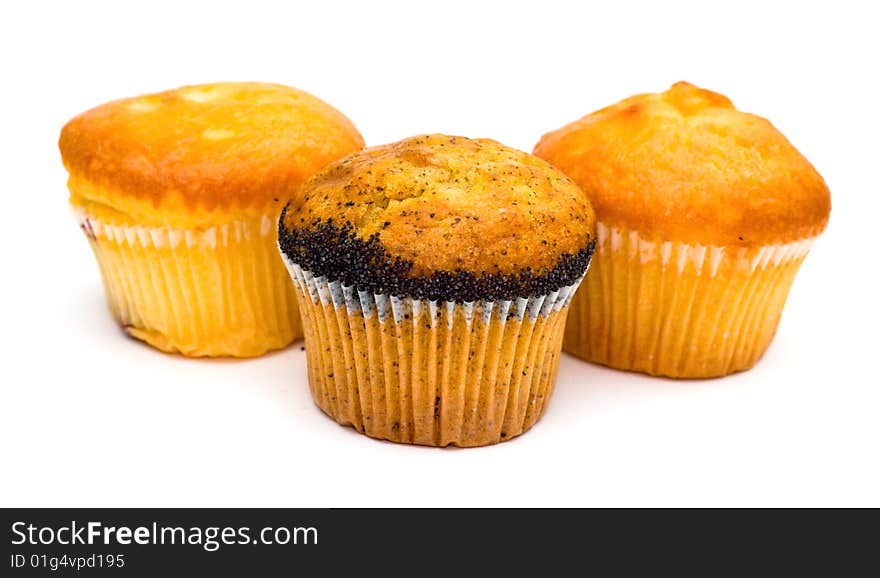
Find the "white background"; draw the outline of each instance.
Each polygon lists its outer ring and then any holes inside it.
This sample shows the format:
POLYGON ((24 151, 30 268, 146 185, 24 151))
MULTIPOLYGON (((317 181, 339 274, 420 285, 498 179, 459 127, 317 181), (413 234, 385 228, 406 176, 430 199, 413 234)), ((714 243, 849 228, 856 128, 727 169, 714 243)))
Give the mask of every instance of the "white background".
POLYGON ((333 5, 329 2, 263 4, 252 0, 237 5, 168 3, 4 2, 0 14, 2 191, 0 311, 0 450, 0 506, 282 506, 867 505, 880 506, 880 384, 878 380, 877 218, 878 208, 878 18, 867 10, 873 3, 726 3, 722 5, 614 2, 459 2, 333 5), (354 120, 370 145, 432 131, 492 138, 529 151, 542 133, 636 92, 659 91, 682 79, 728 94, 740 108, 769 117, 822 172, 833 193, 831 225, 807 259, 795 283, 775 342, 759 366, 746 373, 712 381, 676 382, 607 370, 565 356, 550 409, 534 429, 518 439, 492 447, 467 450, 408 447, 372 440, 333 423, 312 404, 305 380, 305 357, 299 346, 254 361, 199 361, 164 355, 122 335, 109 317, 91 250, 68 211, 65 177, 55 143, 67 118, 109 99, 216 80, 266 80, 301 87, 330 102, 354 120))

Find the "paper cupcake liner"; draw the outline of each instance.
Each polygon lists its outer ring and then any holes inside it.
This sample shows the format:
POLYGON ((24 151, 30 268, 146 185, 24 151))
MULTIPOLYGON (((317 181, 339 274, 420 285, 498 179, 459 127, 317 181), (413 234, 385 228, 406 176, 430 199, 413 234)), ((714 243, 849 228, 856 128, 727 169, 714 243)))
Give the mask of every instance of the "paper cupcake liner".
POLYGON ((311 393, 318 406, 340 424, 350 425, 369 436, 397 442, 436 446, 480 446, 510 439, 529 429, 541 415, 553 390, 568 304, 580 281, 547 295, 510 301, 461 303, 431 301, 372 294, 312 274, 284 258, 295 284, 303 319, 311 393))
POLYGON ((724 247, 645 240, 635 231, 608 227, 599 223, 598 244, 590 276, 573 299, 563 345, 565 351, 587 360, 617 368, 667 376, 693 378, 719 376, 751 367, 760 359, 772 340, 788 293, 797 271, 811 246, 814 239, 756 248, 724 247))
POLYGON ((287 345, 302 333, 292 284, 275 246, 274 214, 195 230, 187 230, 124 225, 105 222, 91 215, 78 212, 80 223, 91 244, 100 268, 110 310, 126 332, 162 350, 193 356, 255 356, 287 345))

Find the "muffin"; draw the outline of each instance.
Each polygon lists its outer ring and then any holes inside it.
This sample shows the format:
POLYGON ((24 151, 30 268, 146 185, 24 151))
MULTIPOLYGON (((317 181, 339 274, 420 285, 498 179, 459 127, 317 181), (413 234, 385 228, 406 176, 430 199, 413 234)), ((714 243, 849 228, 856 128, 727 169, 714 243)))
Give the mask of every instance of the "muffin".
POLYGON ((638 94, 544 136, 533 151, 574 178, 593 203, 598 221, 598 245, 593 274, 573 299, 563 350, 584 359, 617 368, 677 378, 717 377, 753 367, 773 339, 792 282, 813 241, 825 229, 830 213, 829 189, 817 171, 768 120, 736 109, 725 96, 681 82, 661 94, 638 94))
POLYGON ((256 356, 285 346, 301 335, 302 329, 290 278, 276 251, 276 224, 283 200, 322 165, 363 147, 363 139, 347 117, 317 98, 291 87, 257 83, 223 83, 195 86, 111 102, 77 116, 62 128, 59 146, 69 178, 70 199, 97 259, 111 313, 127 333, 163 351, 193 356, 256 356))
POLYGON ((586 272, 595 244, 593 211, 585 196, 570 179, 540 159, 492 141, 429 134, 361 151, 329 165, 309 180, 283 210, 279 224, 279 245, 294 282, 304 325, 309 383, 316 404, 336 421, 375 438, 433 446, 480 446, 510 439, 532 427, 545 408, 553 388, 570 297, 586 272))

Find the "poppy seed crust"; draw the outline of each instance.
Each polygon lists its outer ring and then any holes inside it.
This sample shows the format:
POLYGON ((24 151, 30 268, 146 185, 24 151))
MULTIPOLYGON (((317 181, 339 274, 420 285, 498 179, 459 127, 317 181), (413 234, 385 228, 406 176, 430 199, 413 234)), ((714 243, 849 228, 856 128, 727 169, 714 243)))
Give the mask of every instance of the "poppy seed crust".
POLYGON ((412 273, 413 262, 390 255, 381 242, 379 232, 366 239, 358 238, 354 225, 349 222, 336 223, 331 219, 316 219, 304 227, 289 229, 283 225, 288 207, 284 207, 279 222, 278 234, 280 249, 288 259, 316 276, 323 276, 332 281, 337 280, 358 290, 372 293, 436 301, 471 302, 480 300, 497 301, 545 295, 576 282, 586 271, 595 248, 595 240, 591 239, 577 253, 561 253, 551 268, 534 272, 529 266, 515 273, 496 273, 460 270, 452 271, 438 270, 428 275, 412 273))
POLYGON ((384 252, 409 264, 408 277, 434 277, 434 273, 459 271, 516 276, 530 266, 535 274, 554 269, 561 254, 577 255, 595 236, 595 214, 586 195, 570 178, 543 160, 491 140, 434 134, 421 135, 357 152, 324 167, 294 193, 285 215, 284 227, 301 231, 331 219, 340 228, 349 223, 357 237, 366 241, 378 234, 384 252))

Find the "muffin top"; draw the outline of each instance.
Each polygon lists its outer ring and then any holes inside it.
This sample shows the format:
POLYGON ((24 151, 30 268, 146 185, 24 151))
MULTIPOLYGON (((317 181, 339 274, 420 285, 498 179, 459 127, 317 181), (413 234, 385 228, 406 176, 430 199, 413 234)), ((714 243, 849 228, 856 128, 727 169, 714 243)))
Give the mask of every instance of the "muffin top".
POLYGON ((311 272, 370 292, 442 300, 508 299, 548 293, 577 280, 586 270, 594 243, 594 213, 588 200, 573 181, 544 161, 491 140, 439 135, 426 135, 359 151, 331 164, 307 181, 283 211, 279 229, 280 247, 291 260, 311 272))
POLYGON ((259 83, 220 83, 194 86, 110 102, 76 116, 63 127, 59 144, 63 161, 71 175, 71 191, 93 201, 112 205, 124 205, 126 200, 148 200, 154 206, 167 205, 209 209, 218 206, 262 206, 287 195, 324 164, 363 147, 363 139, 351 122, 334 108, 306 92, 280 85, 259 83))
POLYGON ((543 137, 533 152, 563 170, 581 186, 594 205, 599 220, 608 225, 625 227, 664 240, 725 246, 754 246, 794 241, 818 235, 826 226, 830 211, 830 192, 819 173, 767 119, 737 110, 725 96, 680 81, 662 94, 640 94, 598 111, 543 137))

